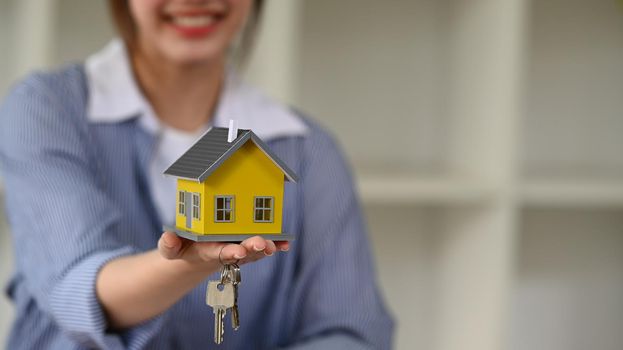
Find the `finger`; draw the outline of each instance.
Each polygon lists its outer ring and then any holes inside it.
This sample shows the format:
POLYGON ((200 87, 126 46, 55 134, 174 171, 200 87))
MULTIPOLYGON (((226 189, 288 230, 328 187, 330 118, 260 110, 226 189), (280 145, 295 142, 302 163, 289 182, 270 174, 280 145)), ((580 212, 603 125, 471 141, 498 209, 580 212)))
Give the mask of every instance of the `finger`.
POLYGON ((220 260, 225 263, 231 263, 246 258, 248 254, 246 249, 242 246, 238 244, 229 244, 224 247, 220 253, 220 260))
POLYGON ((267 256, 272 256, 277 250, 275 243, 271 240, 268 240, 266 241, 267 245, 265 251, 264 249, 264 254, 267 256))
POLYGON ((264 251, 268 248, 268 244, 266 240, 260 236, 255 236, 242 241, 241 245, 247 249, 248 253, 247 257, 240 262, 242 264, 256 261, 266 256, 264 251))
POLYGON ((278 251, 280 251, 284 252, 289 251, 290 247, 290 245, 288 241, 276 241, 274 242, 276 246, 278 251))
POLYGON ((211 262, 217 262, 230 263, 247 257, 247 250, 239 244, 222 244, 206 243, 204 244, 200 244, 196 247, 199 251, 199 254, 204 261, 211 262))
POLYGON ((176 235, 170 232, 164 232, 161 236, 158 242, 158 249, 160 253, 164 258, 169 259, 176 259, 179 255, 182 246, 182 242, 180 238, 176 235))
POLYGON ((240 260, 239 265, 254 262, 266 257, 264 251, 260 251, 262 252, 255 252, 248 255, 247 256, 245 259, 240 260))
POLYGON ((259 236, 256 236, 249 238, 241 242, 241 247, 242 246, 251 254, 262 252, 266 249, 267 245, 267 241, 261 237, 259 236))

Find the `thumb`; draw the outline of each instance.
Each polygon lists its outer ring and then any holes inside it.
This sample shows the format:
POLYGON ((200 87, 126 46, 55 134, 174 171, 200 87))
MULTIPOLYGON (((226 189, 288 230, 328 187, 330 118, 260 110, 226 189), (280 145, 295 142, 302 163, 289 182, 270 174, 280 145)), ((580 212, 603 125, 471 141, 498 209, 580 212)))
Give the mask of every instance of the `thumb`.
POLYGON ((176 235, 170 232, 164 232, 160 238, 158 242, 158 249, 160 253, 164 258, 169 259, 176 259, 180 252, 182 246, 182 242, 180 238, 176 235))

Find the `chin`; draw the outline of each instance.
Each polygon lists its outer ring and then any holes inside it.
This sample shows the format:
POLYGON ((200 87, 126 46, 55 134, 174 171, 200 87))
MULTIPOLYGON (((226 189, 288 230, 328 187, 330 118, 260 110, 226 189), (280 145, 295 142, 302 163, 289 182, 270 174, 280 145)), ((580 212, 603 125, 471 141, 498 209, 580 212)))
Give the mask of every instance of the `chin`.
POLYGON ((212 43, 179 43, 176 45, 172 45, 165 49, 166 55, 170 60, 179 64, 208 64, 214 62, 221 62, 225 56, 226 49, 220 45, 215 45, 212 43))

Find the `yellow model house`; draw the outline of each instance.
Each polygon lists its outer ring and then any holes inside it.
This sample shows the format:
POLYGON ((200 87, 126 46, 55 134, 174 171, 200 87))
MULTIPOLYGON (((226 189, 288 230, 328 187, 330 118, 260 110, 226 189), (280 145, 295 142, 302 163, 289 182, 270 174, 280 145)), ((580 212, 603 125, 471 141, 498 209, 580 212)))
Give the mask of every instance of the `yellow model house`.
POLYGON ((282 233, 282 220, 284 185, 285 181, 296 182, 297 176, 278 157, 273 154, 266 144, 250 130, 238 129, 230 122, 230 128, 212 127, 184 154, 163 173, 177 178, 176 221, 174 228, 165 226, 165 230, 174 232, 180 236, 197 241, 240 241, 255 235, 263 235, 266 239, 281 240, 292 240, 294 235, 282 233))

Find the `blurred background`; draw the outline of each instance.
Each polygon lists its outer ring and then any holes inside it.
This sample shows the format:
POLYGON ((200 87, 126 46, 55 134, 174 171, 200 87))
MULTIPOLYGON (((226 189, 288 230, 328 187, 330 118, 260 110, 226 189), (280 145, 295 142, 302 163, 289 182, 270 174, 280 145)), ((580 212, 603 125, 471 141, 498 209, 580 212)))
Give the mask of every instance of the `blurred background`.
MULTIPOLYGON (((623 3, 618 0, 269 0, 259 43, 248 71, 248 78, 276 98, 300 108, 334 131, 351 160, 367 216, 382 292, 397 322, 396 349, 555 349, 623 349, 623 3)), ((104 45, 113 35, 105 1, 55 0, 0 0, 0 96, 4 95, 15 80, 34 68, 47 68, 82 59, 104 45)), ((12 266, 7 224, 0 220, 0 279, 3 287, 12 266)), ((12 311, 4 295, 0 299, 0 342, 4 342, 12 311)))

